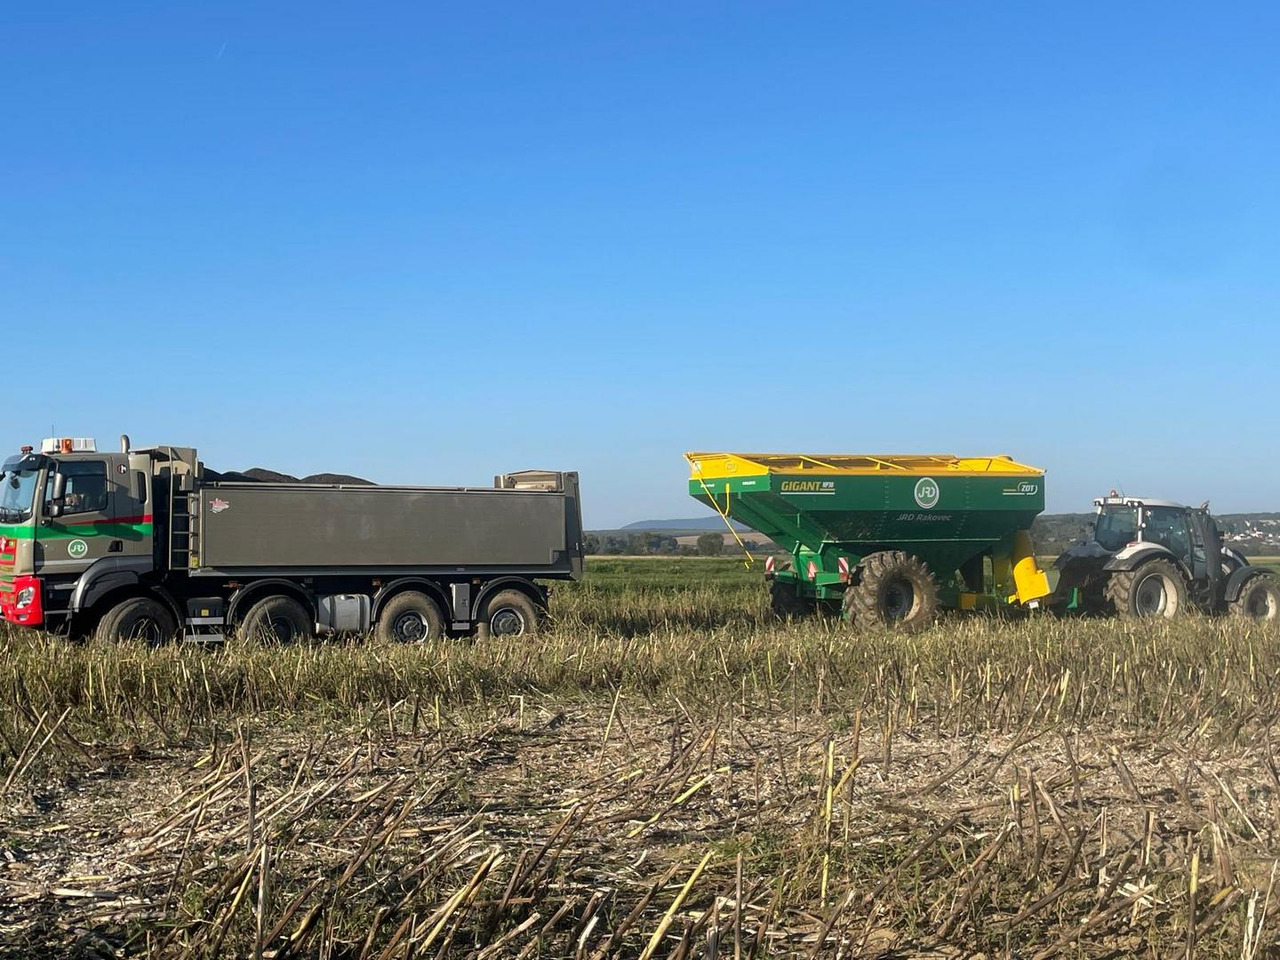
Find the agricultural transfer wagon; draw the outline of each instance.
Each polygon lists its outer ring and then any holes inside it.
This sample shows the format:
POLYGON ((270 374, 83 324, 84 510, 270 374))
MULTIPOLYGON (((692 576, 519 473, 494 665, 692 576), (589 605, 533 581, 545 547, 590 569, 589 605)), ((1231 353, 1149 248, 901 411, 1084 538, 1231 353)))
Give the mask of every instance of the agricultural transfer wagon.
POLYGON ((930 622, 941 607, 967 610, 1038 606, 1051 592, 1047 578, 1036 562, 1028 529, 1044 507, 1044 472, 1003 456, 746 454, 686 453, 691 469, 689 493, 728 520, 736 520, 771 539, 791 555, 786 563, 765 562, 773 610, 786 617, 826 608, 841 611, 848 620, 914 629, 930 622))
POLYGON ((0 485, 0 611, 10 623, 112 639, 141 638, 155 643, 179 635, 192 637, 306 640, 316 633, 374 633, 383 640, 415 641, 478 629, 498 636, 533 632, 546 609, 547 589, 537 581, 575 579, 582 573, 583 547, 577 473, 528 471, 497 476, 493 487, 418 487, 336 483, 230 482, 205 469, 193 447, 159 446, 132 449, 124 436, 118 452, 99 452, 92 440, 58 439, 5 460, 0 485))

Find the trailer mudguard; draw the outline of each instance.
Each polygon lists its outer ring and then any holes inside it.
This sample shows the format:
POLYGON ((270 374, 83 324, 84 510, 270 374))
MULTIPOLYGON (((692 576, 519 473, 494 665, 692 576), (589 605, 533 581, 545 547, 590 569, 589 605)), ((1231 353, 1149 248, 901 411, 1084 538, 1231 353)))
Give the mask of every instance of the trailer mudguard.
POLYGON ((1238 599, 1246 583, 1255 577, 1273 575, 1268 571, 1260 567, 1250 566, 1245 566, 1236 570, 1227 578, 1224 589, 1224 601, 1230 604, 1238 599))
POLYGON ((151 557, 104 557, 92 564, 78 579, 72 593, 68 609, 73 613, 79 613, 92 608, 97 602, 109 593, 120 588, 139 584, 143 575, 151 572, 155 568, 151 557))

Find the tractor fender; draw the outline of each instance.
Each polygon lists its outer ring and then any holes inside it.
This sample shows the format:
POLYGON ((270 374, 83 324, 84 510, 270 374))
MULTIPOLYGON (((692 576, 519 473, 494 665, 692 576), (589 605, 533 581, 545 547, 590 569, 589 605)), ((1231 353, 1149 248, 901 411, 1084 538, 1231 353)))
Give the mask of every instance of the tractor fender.
POLYGON ((1232 569, 1232 573, 1249 566, 1249 561, 1244 555, 1228 547, 1223 547, 1220 552, 1224 562, 1229 564, 1232 569))
POLYGON ((69 608, 72 613, 78 613, 91 608, 107 594, 119 588, 138 584, 142 576, 152 571, 154 566, 152 557, 104 557, 92 564, 78 579, 71 595, 69 608))
POLYGON ((1152 543, 1140 543, 1125 547, 1103 566, 1105 572, 1128 572, 1153 559, 1163 559, 1175 564, 1185 577, 1190 578, 1189 572, 1182 560, 1164 546, 1152 543))
POLYGON ((1236 601, 1240 595, 1246 583, 1256 577, 1261 576, 1276 576, 1270 571, 1260 567, 1252 566, 1245 566, 1234 571, 1227 579, 1224 588, 1224 600, 1228 603, 1236 601))

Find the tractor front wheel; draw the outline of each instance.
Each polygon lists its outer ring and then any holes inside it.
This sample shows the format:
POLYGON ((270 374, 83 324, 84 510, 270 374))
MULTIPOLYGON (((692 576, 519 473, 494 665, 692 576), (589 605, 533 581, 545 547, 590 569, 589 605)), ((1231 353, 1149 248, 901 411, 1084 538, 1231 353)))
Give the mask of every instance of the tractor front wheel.
POLYGON ((1165 560, 1152 560, 1133 570, 1111 574, 1106 585, 1106 596, 1119 616, 1126 619, 1173 618, 1183 613, 1187 605, 1187 587, 1181 571, 1173 564, 1165 560))
POLYGON ((1238 596, 1229 606, 1233 614, 1255 621, 1275 621, 1280 619, 1280 579, 1269 573, 1260 573, 1249 578, 1241 587, 1238 596))
POLYGON ((933 574, 921 560, 902 551, 884 551, 864 557, 858 582, 846 588, 843 604, 845 615, 850 621, 859 624, 876 624, 906 632, 914 632, 927 626, 936 618, 939 608, 937 584, 933 574))

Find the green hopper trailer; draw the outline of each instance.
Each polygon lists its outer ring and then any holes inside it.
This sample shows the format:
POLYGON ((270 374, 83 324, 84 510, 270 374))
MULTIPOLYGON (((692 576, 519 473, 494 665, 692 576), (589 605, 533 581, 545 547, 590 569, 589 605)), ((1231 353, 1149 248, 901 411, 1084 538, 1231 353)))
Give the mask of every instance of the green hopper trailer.
POLYGON ((685 455, 691 467, 689 493, 728 520, 735 520, 764 535, 792 555, 789 562, 765 561, 774 611, 786 617, 826 608, 841 611, 847 619, 914 629, 929 623, 941 608, 969 610, 1037 606, 1052 593, 1046 576, 1036 563, 1028 529, 1044 507, 1044 471, 1002 456, 749 454, 692 452, 685 455))

